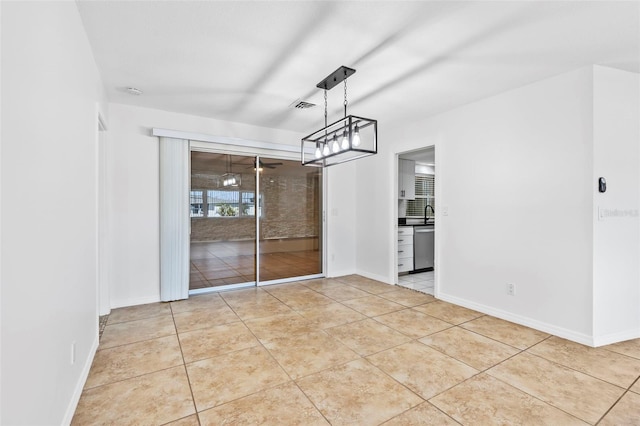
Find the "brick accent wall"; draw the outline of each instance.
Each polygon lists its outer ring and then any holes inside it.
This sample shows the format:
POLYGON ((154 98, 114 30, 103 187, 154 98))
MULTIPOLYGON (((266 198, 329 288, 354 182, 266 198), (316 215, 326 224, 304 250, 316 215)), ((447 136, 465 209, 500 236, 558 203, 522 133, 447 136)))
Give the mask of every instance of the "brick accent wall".
MULTIPOLYGON (((310 176, 265 175, 261 182, 261 192, 263 199, 263 208, 261 224, 261 238, 266 239, 318 238, 320 234, 320 216, 321 212, 320 183, 321 177, 315 174, 310 176)), ((255 239, 255 217, 235 217, 191 218, 191 241, 195 242, 208 241, 231 241, 255 239)), ((215 177, 200 173, 192 175, 191 184, 191 189, 219 189, 215 177)), ((255 191, 255 179, 253 174, 243 174, 240 189, 247 191, 255 191)))

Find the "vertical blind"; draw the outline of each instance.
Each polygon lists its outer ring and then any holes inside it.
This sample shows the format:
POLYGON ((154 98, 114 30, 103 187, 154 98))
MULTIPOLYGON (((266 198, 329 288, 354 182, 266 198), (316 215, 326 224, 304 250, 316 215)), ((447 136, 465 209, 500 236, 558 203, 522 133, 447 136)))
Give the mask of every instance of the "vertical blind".
POLYGON ((160 137, 160 144, 160 289, 160 297, 162 301, 170 301, 188 298, 189 282, 189 218, 190 214, 189 171, 189 144, 188 140, 160 137))

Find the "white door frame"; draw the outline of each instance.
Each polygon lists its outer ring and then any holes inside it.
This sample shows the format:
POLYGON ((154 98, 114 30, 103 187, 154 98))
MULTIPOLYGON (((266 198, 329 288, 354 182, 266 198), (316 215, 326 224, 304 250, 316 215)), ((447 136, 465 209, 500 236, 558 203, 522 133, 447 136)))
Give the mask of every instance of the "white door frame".
MULTIPOLYGON (((442 175, 442 163, 438 148, 435 143, 433 144, 411 149, 400 151, 396 151, 394 157, 394 180, 395 184, 393 192, 394 196, 394 210, 393 239, 394 243, 393 256, 393 274, 394 284, 398 285, 398 244, 397 237, 398 225, 397 221, 398 217, 398 196, 399 184, 398 180, 399 174, 399 169, 398 167, 400 155, 423 150, 433 148, 435 151, 435 198, 442 200, 441 189, 441 179, 438 177, 442 175)), ((441 242, 441 232, 436 232, 434 246, 434 295, 437 297, 439 290, 440 249, 441 242)), ((442 222, 442 210, 440 207, 435 215, 435 223, 442 222)))
POLYGON ((109 256, 109 232, 108 195, 108 148, 106 138, 107 127, 104 118, 99 111, 97 117, 96 173, 96 200, 97 222, 96 232, 97 236, 97 309, 100 316, 109 314, 111 309, 110 300, 110 290, 109 281, 110 277, 109 256))

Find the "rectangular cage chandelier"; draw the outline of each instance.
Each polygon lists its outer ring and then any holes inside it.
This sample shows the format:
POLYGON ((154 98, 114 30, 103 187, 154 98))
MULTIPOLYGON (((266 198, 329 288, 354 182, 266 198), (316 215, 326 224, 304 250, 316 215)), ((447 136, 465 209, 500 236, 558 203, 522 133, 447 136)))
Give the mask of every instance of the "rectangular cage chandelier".
POLYGON ((325 127, 301 139, 301 156, 302 164, 306 166, 326 167, 365 157, 377 153, 377 120, 347 114, 347 78, 355 73, 355 69, 342 66, 315 86, 324 90, 324 121, 325 127), (329 90, 344 81, 344 117, 330 124, 327 124, 327 91, 329 90))

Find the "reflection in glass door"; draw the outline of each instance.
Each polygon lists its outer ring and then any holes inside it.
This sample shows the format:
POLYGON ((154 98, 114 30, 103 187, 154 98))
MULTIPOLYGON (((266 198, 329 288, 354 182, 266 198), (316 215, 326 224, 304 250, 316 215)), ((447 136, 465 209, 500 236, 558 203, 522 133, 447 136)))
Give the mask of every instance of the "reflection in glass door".
POLYGON ((322 274, 322 230, 321 223, 322 201, 322 168, 302 166, 299 161, 281 160, 259 157, 259 186, 261 197, 259 224, 259 282, 264 283, 314 275, 322 274))
POLYGON ((299 161, 273 159, 260 157, 191 151, 190 217, 191 222, 190 267, 190 292, 194 293, 269 283, 281 282, 303 277, 318 276, 322 273, 322 168, 302 166, 299 161))
POLYGON ((256 280, 255 257, 256 249, 255 188, 256 184, 255 173, 253 167, 254 157, 191 151, 191 162, 190 219, 191 223, 190 246, 190 291, 222 287, 226 288, 247 285, 255 285, 256 280))

